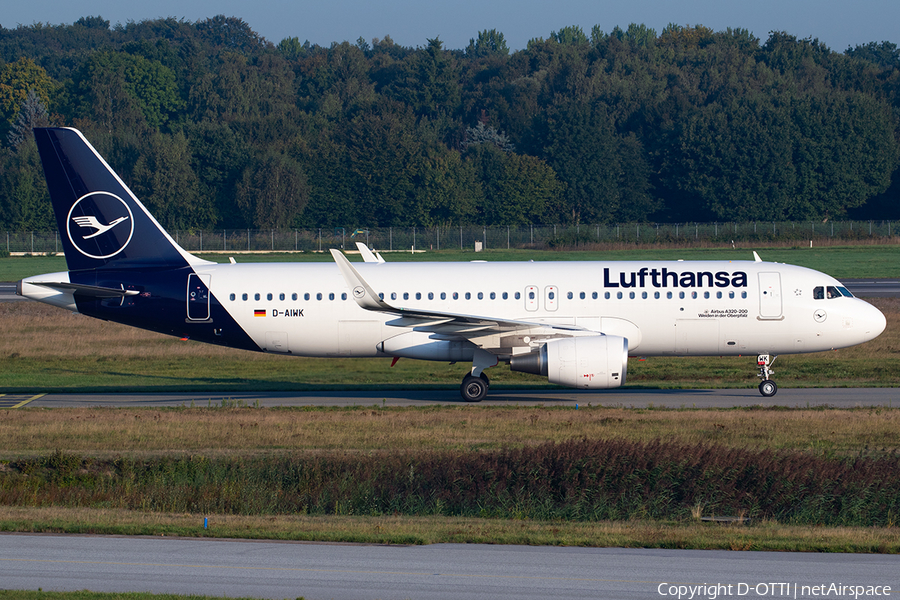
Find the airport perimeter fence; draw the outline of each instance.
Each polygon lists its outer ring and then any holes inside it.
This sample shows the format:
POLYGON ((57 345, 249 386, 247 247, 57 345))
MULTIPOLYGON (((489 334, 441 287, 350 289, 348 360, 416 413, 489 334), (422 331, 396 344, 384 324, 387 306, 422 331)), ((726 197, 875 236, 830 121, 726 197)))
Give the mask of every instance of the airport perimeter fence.
MULTIPOLYGON (((170 231, 170 235, 185 249, 192 252, 314 252, 337 248, 355 249, 355 241, 381 252, 449 250, 473 250, 479 242, 483 249, 539 248, 575 248, 608 243, 637 244, 677 244, 770 242, 861 241, 888 241, 898 235, 896 222, 888 221, 788 222, 686 223, 665 224, 639 223, 604 225, 497 227, 462 226, 440 227, 324 228, 285 230, 232 229, 209 231, 170 231)), ((47 254, 62 252, 58 232, 51 231, 0 233, 0 242, 9 254, 47 254)))

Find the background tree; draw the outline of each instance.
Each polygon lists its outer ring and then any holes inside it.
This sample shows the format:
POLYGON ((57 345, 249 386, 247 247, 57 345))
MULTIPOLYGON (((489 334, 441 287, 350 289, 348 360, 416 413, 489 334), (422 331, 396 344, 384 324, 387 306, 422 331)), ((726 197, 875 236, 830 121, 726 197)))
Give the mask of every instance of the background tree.
POLYGON ((240 19, 221 15, 195 22, 170 18, 116 24, 94 15, 67 25, 36 24, 0 30, 0 131, 4 143, 0 228, 50 225, 38 203, 44 192, 26 131, 44 119, 79 128, 128 183, 158 209, 162 220, 177 227, 356 226, 610 222, 615 221, 783 218, 803 220, 850 215, 875 219, 900 217, 900 55, 894 42, 871 42, 838 54, 819 42, 773 31, 763 42, 742 28, 714 31, 702 25, 669 25, 659 33, 642 24, 601 28, 562 27, 512 53, 499 30, 480 30, 464 50, 447 49, 437 37, 415 48, 398 45, 389 37, 319 46, 291 36, 274 46, 240 19), (31 88, 37 97, 23 104, 31 88))
POLYGON ((210 228, 217 222, 213 198, 202 196, 200 182, 191 167, 191 153, 187 138, 180 132, 170 137, 154 131, 146 141, 146 151, 138 159, 131 173, 133 190, 164 227, 174 229, 197 229, 210 228))
POLYGON ((269 151, 262 156, 251 162, 245 171, 237 190, 236 204, 253 217, 253 225, 258 228, 291 228, 300 216, 308 199, 308 192, 306 178, 299 164, 285 154, 269 151))
POLYGON ((7 138, 9 145, 13 148, 17 148, 31 136, 32 132, 35 127, 47 127, 50 123, 50 119, 46 107, 34 90, 29 90, 25 100, 22 105, 17 116, 10 129, 7 138))
POLYGON ((30 91, 35 95, 45 109, 50 106, 51 98, 58 86, 45 70, 29 58, 23 57, 14 62, 0 65, 0 128, 5 129, 11 126, 15 121, 20 110, 24 106, 30 91))

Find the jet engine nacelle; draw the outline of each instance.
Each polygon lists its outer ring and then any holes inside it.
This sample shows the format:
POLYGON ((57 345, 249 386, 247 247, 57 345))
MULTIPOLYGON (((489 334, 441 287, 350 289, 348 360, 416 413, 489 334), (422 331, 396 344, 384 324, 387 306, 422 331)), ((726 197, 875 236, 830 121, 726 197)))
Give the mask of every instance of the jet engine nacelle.
POLYGON ((621 386, 626 380, 628 352, 628 342, 626 338, 610 335, 563 338, 551 340, 541 347, 539 351, 513 357, 510 361, 511 370, 543 375, 552 383, 580 389, 603 389, 621 386))

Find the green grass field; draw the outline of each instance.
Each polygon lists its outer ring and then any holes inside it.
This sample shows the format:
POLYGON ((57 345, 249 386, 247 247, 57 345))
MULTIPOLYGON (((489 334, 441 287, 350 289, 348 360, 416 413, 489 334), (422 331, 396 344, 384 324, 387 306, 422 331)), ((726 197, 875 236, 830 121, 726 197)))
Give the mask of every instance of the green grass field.
MULTIPOLYGON (((452 250, 411 254, 402 252, 385 254, 385 259, 390 262, 457 261, 483 260, 508 261, 637 260, 753 260, 752 252, 756 250, 763 260, 799 265, 821 271, 838 278, 871 277, 893 278, 900 277, 900 245, 856 245, 858 246, 808 247, 688 248, 670 247, 584 251, 520 250, 488 250, 481 253, 452 250)), ((15 281, 33 275, 66 270, 65 259, 61 256, 43 256, 8 257, 0 259, 0 281, 15 281)), ((243 262, 332 262, 330 254, 323 253, 274 254, 235 254, 236 261, 243 262)), ((227 262, 227 254, 200 255, 215 262, 227 262)))

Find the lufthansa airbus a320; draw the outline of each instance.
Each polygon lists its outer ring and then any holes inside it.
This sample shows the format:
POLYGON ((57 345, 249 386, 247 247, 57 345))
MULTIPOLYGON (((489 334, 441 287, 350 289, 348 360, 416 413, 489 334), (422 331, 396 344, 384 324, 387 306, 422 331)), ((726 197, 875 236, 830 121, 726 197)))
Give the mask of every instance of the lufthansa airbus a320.
POLYGON ((77 129, 38 128, 35 133, 69 271, 28 277, 17 284, 19 295, 101 319, 191 339, 248 350, 307 357, 388 357, 472 363, 462 383, 461 396, 469 402, 484 399, 490 384, 484 371, 504 361, 514 370, 543 376, 553 383, 579 389, 615 388, 625 383, 629 356, 757 356, 761 394, 772 397, 777 391, 770 366, 775 355, 821 351, 860 344, 878 336, 885 329, 885 316, 873 306, 855 297, 833 277, 804 267, 754 261, 388 263, 362 245, 363 263, 351 263, 343 253, 332 249, 334 264, 218 264, 201 259, 180 248, 77 129))

